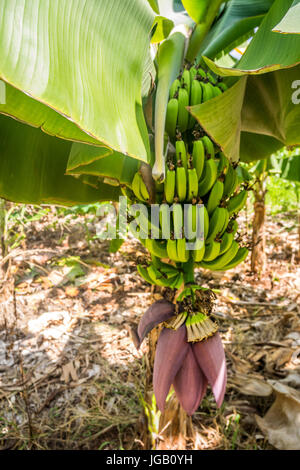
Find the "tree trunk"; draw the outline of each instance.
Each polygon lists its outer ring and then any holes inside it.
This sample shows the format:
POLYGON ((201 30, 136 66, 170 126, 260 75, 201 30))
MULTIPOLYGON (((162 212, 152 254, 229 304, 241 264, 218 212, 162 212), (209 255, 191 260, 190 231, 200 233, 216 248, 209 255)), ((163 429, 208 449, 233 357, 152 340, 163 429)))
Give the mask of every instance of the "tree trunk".
POLYGON ((257 187, 254 191, 255 200, 254 205, 254 212, 252 228, 252 242, 251 265, 251 271, 254 273, 258 273, 261 275, 265 270, 266 265, 265 240, 265 192, 266 177, 262 176, 261 180, 257 181, 257 187))

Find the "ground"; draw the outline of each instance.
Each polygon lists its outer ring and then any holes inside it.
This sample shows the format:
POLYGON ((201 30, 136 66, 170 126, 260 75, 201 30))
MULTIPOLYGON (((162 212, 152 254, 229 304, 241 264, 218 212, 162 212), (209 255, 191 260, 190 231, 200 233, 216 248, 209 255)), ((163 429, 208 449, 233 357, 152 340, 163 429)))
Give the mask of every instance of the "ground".
MULTIPOLYGON (((160 289, 151 287, 140 278, 136 270, 136 262, 148 255, 142 245, 133 239, 128 239, 117 254, 109 254, 109 242, 102 242, 94 237, 94 214, 29 207, 21 238, 9 251, 0 285, 0 449, 147 449, 150 441, 157 448, 165 436, 156 434, 155 424, 159 416, 154 404, 151 410, 154 418, 152 433, 146 419, 143 399, 148 375, 147 340, 138 352, 131 339, 130 328, 135 327, 146 308, 162 295, 160 289)), ((193 433, 185 442, 185 447, 191 449, 275 449, 259 422, 275 400, 276 391, 271 384, 284 384, 299 393, 300 349, 299 286, 299 266, 296 262, 298 238, 294 215, 289 213, 267 219, 267 270, 259 277, 249 273, 250 259, 230 272, 216 274, 198 269, 196 279, 200 285, 216 290, 217 297, 213 315, 218 323, 227 357, 228 383, 225 399, 221 409, 217 409, 210 389, 192 419, 193 433)), ((251 237, 249 219, 244 212, 239 220, 245 237, 251 237)))

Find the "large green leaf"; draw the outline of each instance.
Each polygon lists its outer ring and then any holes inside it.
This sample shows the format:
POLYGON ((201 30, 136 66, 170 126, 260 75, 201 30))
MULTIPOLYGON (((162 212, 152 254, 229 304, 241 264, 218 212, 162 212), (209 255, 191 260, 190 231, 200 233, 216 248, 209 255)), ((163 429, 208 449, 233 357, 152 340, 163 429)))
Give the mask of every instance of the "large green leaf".
POLYGON ((221 75, 237 76, 253 74, 261 74, 284 68, 293 66, 300 62, 300 37, 293 35, 283 35, 272 31, 273 27, 278 23, 288 10, 293 0, 276 0, 266 16, 265 17, 247 49, 235 67, 231 68, 221 67, 217 65, 211 60, 205 57, 204 60, 212 70, 221 75))
POLYGON ((294 0, 293 3, 290 8, 280 22, 273 29, 274 32, 287 33, 300 34, 300 0, 294 0))
POLYGON ((283 159, 282 163, 281 172, 282 170, 281 177, 284 179, 295 182, 300 182, 300 155, 293 155, 291 156, 283 159))
POLYGON ((0 119, 0 197, 16 202, 39 204, 43 203, 64 205, 68 206, 108 200, 117 200, 120 193, 120 188, 104 184, 97 179, 95 188, 79 179, 65 174, 72 143, 65 140, 50 136, 38 129, 21 123, 13 119, 2 115, 0 119))
POLYGON ((189 15, 196 23, 200 23, 204 19, 205 15, 207 12, 209 4, 209 0, 182 0, 182 3, 184 7, 189 15))
POLYGON ((199 59, 202 54, 212 59, 216 57, 220 52, 225 53, 232 49, 246 38, 254 34, 254 28, 259 26, 265 15, 273 4, 274 0, 252 0, 250 3, 249 0, 232 0, 227 3, 224 12, 216 22, 205 39, 199 52, 199 59))
POLYGON ((83 144, 73 143, 67 166, 66 173, 72 175, 92 175, 104 178, 112 183, 117 185, 124 184, 130 186, 134 176, 138 169, 140 162, 136 159, 131 158, 118 152, 114 152, 110 154, 103 148, 98 148, 83 144))
MULTIPOLYGON (((83 131, 77 140, 91 142, 89 137, 84 138, 84 133, 118 151, 146 161, 149 154, 149 143, 141 103, 141 90, 144 66, 150 40, 149 34, 154 18, 154 14, 147 2, 140 0, 45 0, 0 0, 0 78, 22 92, 13 110, 13 103, 9 101, 10 110, 7 114, 12 114, 30 124, 41 120, 35 115, 44 111, 38 107, 31 113, 31 103, 27 100, 31 98, 53 109, 73 123, 83 131), (23 115, 19 117, 19 106, 23 111, 23 115)), ((44 128, 50 127, 52 134, 68 138, 75 131, 52 115, 45 114, 44 128)))
POLYGON ((243 104, 246 82, 248 77, 242 77, 235 85, 230 88, 223 94, 202 104, 188 108, 192 115, 197 119, 201 126, 213 139, 221 148, 225 154, 230 160, 235 161, 239 160, 241 121, 241 111, 243 104))

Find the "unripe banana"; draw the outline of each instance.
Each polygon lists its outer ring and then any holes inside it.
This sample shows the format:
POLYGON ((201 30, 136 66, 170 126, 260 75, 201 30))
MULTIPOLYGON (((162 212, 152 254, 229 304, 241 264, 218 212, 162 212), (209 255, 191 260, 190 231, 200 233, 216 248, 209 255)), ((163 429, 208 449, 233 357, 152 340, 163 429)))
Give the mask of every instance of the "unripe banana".
POLYGON ((172 84, 170 90, 170 99, 174 98, 175 94, 176 96, 178 92, 180 87, 181 87, 181 83, 179 79, 175 79, 175 80, 172 84))
POLYGON ((132 183, 132 190, 137 198, 138 200, 143 201, 143 197, 141 193, 141 176, 138 172, 136 173, 135 174, 132 183))
POLYGON ((191 80, 193 81, 195 78, 197 74, 197 70, 195 66, 192 66, 190 69, 191 80))
MULTIPOLYGON (((170 238, 171 230, 170 209, 169 204, 161 204, 159 210, 159 218, 160 224, 161 238, 164 239, 168 239, 170 238)), ((174 173, 175 175, 175 170, 174 173)))
POLYGON ((206 205, 207 209, 209 215, 213 214, 212 213, 219 204, 222 198, 223 194, 224 185, 222 181, 218 180, 216 180, 210 192, 208 200, 206 205))
POLYGON ((195 243, 195 247, 193 253, 193 258, 196 263, 201 262, 204 256, 206 247, 203 241, 201 240, 197 240, 195 243))
POLYGON ((212 241, 205 245, 205 252, 203 257, 203 261, 209 261, 213 260, 219 255, 220 247, 220 243, 214 240, 212 240, 212 241))
POLYGON ((205 196, 212 187, 216 180, 217 176, 217 165, 214 159, 208 159, 210 160, 206 160, 204 170, 198 186, 198 194, 200 197, 205 196))
POLYGON ((219 87, 215 86, 213 86, 213 91, 214 97, 216 97, 223 94, 222 93, 222 92, 219 87))
POLYGON ((223 82, 218 82, 217 86, 219 87, 222 92, 225 92, 228 88, 228 86, 223 82))
POLYGON ((188 174, 188 194, 187 199, 190 203, 198 194, 198 181, 197 172, 195 168, 188 168, 187 172, 188 174))
POLYGON ((186 69, 185 69, 182 74, 181 81, 181 86, 186 89, 187 93, 188 91, 188 96, 190 96, 191 84, 191 78, 190 71, 186 69))
POLYGON ((174 139, 176 135, 176 130, 178 115, 178 100, 175 98, 171 98, 173 99, 170 99, 167 106, 166 121, 166 131, 171 139, 174 139))
POLYGON ((215 85, 217 84, 217 80, 213 74, 209 71, 208 70, 207 75, 206 73, 207 78, 211 84, 215 85))
POLYGON ((224 271, 227 270, 232 269, 245 260, 247 256, 249 251, 247 248, 243 247, 240 247, 235 257, 226 265, 221 268, 220 271, 224 271))
POLYGON ((218 170, 217 175, 218 173, 218 177, 222 175, 227 173, 227 170, 229 166, 229 161, 223 152, 220 152, 219 157, 218 170))
POLYGON ((223 197, 229 198, 231 195, 235 190, 238 184, 238 177, 237 173, 231 164, 230 164, 227 171, 224 182, 224 186, 223 197))
POLYGON ((210 222, 209 217, 207 210, 205 206, 203 206, 204 222, 204 236, 205 242, 208 236, 210 222))
POLYGON ((205 151, 203 142, 200 140, 196 140, 198 141, 194 141, 193 145, 192 158, 193 165, 196 170, 197 174, 198 180, 199 181, 202 175, 204 166, 205 158, 205 151))
POLYGON ((148 251, 153 255, 159 258, 168 258, 167 248, 167 244, 166 241, 160 242, 154 239, 149 239, 149 238, 145 240, 145 246, 148 251))
POLYGON ((180 88, 178 92, 178 117, 177 121, 178 127, 181 132, 185 132, 188 126, 189 114, 189 113, 186 108, 189 104, 189 96, 188 91, 184 88, 180 88))
POLYGON ((179 259, 177 253, 177 240, 174 240, 170 239, 168 240, 167 241, 167 250, 169 259, 175 261, 175 262, 179 262, 179 259))
POLYGON ((197 74, 197 78, 202 79, 200 80, 205 80, 207 79, 207 75, 205 71, 201 68, 198 68, 197 74))
POLYGON ((187 180, 186 171, 184 167, 181 167, 177 166, 176 169, 176 187, 177 195, 179 199, 180 203, 184 201, 186 197, 187 187, 187 180))
POLYGON ((137 265, 137 270, 141 277, 147 282, 153 285, 155 284, 152 279, 149 275, 147 269, 140 265, 137 265))
POLYGON ((201 139, 201 140, 203 143, 205 150, 205 154, 208 159, 211 158, 213 159, 215 156, 215 152, 214 145, 211 139, 207 136, 203 136, 201 139))
POLYGON ((213 86, 210 82, 206 83, 200 82, 202 87, 202 102, 205 102, 213 98, 214 98, 214 91, 213 86))
POLYGON ((214 240, 219 233, 223 230, 224 224, 226 217, 226 209, 221 207, 217 207, 210 218, 209 226, 209 230, 207 238, 206 243, 208 243, 214 240))
POLYGON ((229 249, 223 254, 218 256, 218 257, 211 261, 202 261, 201 263, 201 267, 212 270, 219 270, 225 266, 232 261, 232 260, 236 255, 239 249, 239 246, 237 242, 233 241, 229 249))
POLYGON ((166 174, 166 176, 164 185, 165 197, 168 204, 172 204, 174 199, 175 194, 176 180, 176 174, 175 170, 167 169, 166 174))
POLYGON ((188 163, 188 159, 186 145, 184 141, 182 140, 178 140, 175 144, 176 154, 176 158, 177 162, 181 161, 182 166, 187 170, 188 163))
POLYGON ((230 247, 234 239, 234 235, 232 232, 230 233, 226 231, 225 231, 221 238, 220 251, 219 255, 221 255, 227 251, 230 247))
POLYGON ((230 198, 228 203, 227 208, 229 215, 239 212, 245 204, 247 199, 248 194, 247 190, 243 190, 237 194, 231 198, 230 198))
POLYGON ((174 203, 172 207, 173 226, 173 230, 175 239, 178 239, 183 237, 183 228, 184 224, 183 211, 182 205, 178 203, 176 204, 174 203))
POLYGON ((223 227, 219 233, 220 238, 221 237, 227 228, 229 221, 229 217, 230 219, 229 213, 227 209, 228 208, 224 208, 225 210, 224 214, 225 214, 224 218, 224 222, 223 227))
POLYGON ((179 261, 184 263, 188 261, 189 257, 189 253, 186 249, 186 242, 185 238, 181 238, 183 239, 178 239, 176 240, 177 244, 177 254, 179 261))
MULTIPOLYGON (((190 105, 193 106, 200 104, 201 104, 202 100, 202 88, 200 82, 197 80, 192 80, 191 86, 190 101, 190 105)), ((193 127, 196 123, 196 119, 190 114, 189 119, 189 123, 188 125, 189 129, 193 127)))

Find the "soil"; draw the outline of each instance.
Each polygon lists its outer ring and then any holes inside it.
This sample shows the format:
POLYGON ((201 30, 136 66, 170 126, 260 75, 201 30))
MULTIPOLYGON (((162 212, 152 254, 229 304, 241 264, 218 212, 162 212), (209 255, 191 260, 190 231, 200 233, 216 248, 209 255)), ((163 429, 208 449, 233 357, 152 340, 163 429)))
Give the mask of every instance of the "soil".
MULTIPOLYGON (((94 235, 93 221, 89 215, 64 214, 52 209, 40 219, 26 224, 21 245, 10 250, 0 284, 0 449, 138 449, 155 448, 163 437, 152 433, 146 417, 143 398, 146 390, 148 340, 137 351, 131 338, 130 329, 135 327, 146 308, 156 299, 162 298, 160 288, 150 286, 139 277, 135 265, 148 256, 142 245, 134 239, 128 238, 116 254, 109 253, 109 242, 100 242, 94 235)), ((255 416, 263 417, 274 401, 274 392, 265 392, 275 380, 300 391, 300 319, 299 315, 300 271, 296 258, 298 251, 298 235, 293 214, 282 214, 266 221, 266 250, 267 264, 265 272, 254 276, 250 271, 250 259, 230 272, 220 273, 198 270, 196 276, 197 284, 216 290, 216 300, 212 314, 218 323, 227 357, 228 381, 225 399, 221 408, 217 409, 210 389, 192 419, 193 432, 191 438, 186 440, 183 449, 275 449, 259 426, 255 416)), ((251 240, 251 230, 244 213, 240 218, 243 236, 251 240)))

